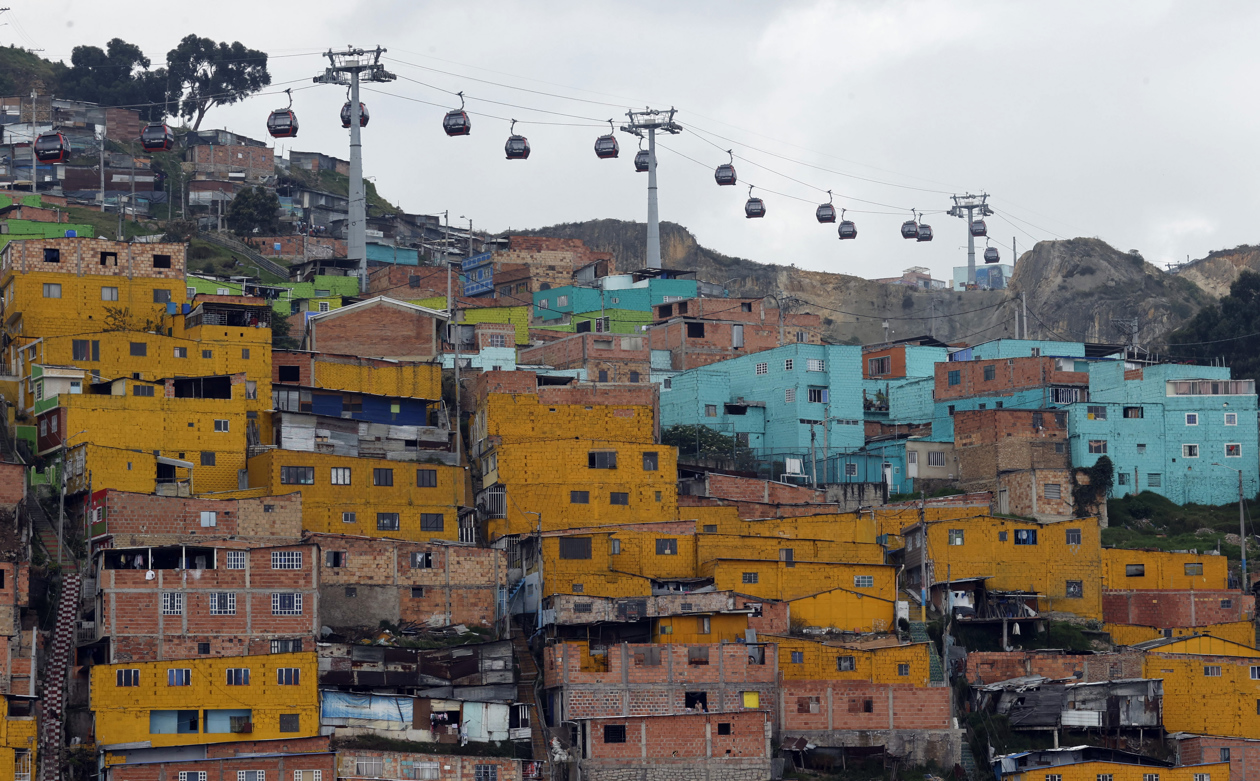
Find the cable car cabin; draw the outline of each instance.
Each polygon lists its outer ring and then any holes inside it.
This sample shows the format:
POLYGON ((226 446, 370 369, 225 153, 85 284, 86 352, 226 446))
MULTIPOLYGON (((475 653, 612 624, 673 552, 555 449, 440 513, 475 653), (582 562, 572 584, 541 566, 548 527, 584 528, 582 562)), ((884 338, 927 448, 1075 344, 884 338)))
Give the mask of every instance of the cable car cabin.
POLYGON ((291 109, 272 111, 267 120, 267 130, 272 137, 279 138, 292 138, 297 136, 299 127, 296 115, 291 109))
POLYGON ((984 250, 983 258, 986 264, 1000 263, 1000 255, 998 250, 993 247, 989 247, 984 250))
POLYGON ((728 163, 720 165, 715 169, 715 179, 718 185, 725 186, 737 184, 737 178, 735 169, 733 165, 728 163))
POLYGON ((840 240, 853 239, 857 238, 857 230, 854 222, 847 220, 845 220, 840 223, 838 230, 840 240))
POLYGON ((919 242, 930 242, 933 238, 932 228, 928 225, 924 224, 919 224, 916 240, 919 242))
POLYGON ((506 158, 510 160, 517 159, 523 160, 528 158, 530 154, 530 147, 528 141, 525 137, 517 135, 511 135, 505 145, 506 158))
POLYGON ((151 123, 142 130, 140 137, 143 150, 151 152, 161 152, 171 150, 174 146, 174 135, 168 126, 164 123, 151 123))
POLYGON ((987 227, 985 222, 982 219, 971 222, 970 227, 970 232, 973 237, 983 237, 987 236, 987 227))
POLYGON ((650 165, 650 155, 648 150, 639 150, 635 157, 635 168, 636 172, 648 172, 650 165))
POLYGON ((38 161, 48 163, 61 163, 69 159, 71 151, 70 145, 64 134, 57 132, 39 135, 35 143, 35 154, 38 161))
POLYGON ((619 153, 619 146, 617 140, 612 134, 599 136, 594 147, 596 155, 600 159, 613 159, 618 157, 619 153))
POLYGON ((904 239, 917 239, 919 235, 919 226, 914 220, 903 222, 901 229, 901 234, 904 239))
MULTIPOLYGON (((343 128, 349 128, 351 124, 351 102, 346 102, 342 107, 340 115, 343 128)), ((361 101, 359 105, 360 113, 360 127, 367 127, 369 120, 369 114, 364 104, 361 101)))
POLYGON ((452 110, 446 114, 443 120, 443 128, 448 136, 465 136, 470 134, 471 128, 471 123, 468 114, 462 110, 452 110))
POLYGON ((759 198, 749 198, 745 205, 745 210, 746 218, 761 218, 765 216, 765 206, 763 200, 759 198))
POLYGON ((837 216, 833 205, 829 203, 818 205, 816 212, 816 218, 819 223, 834 223, 837 216))

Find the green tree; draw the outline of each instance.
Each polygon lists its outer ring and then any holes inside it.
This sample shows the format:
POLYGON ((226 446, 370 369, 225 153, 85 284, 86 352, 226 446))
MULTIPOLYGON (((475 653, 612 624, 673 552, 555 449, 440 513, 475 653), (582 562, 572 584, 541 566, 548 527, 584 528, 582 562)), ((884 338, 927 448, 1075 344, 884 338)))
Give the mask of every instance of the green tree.
POLYGON ((1260 323, 1260 274, 1250 271, 1243 271, 1231 287, 1230 293, 1216 305, 1203 309, 1188 323, 1168 336, 1168 352, 1175 358, 1212 359, 1224 359, 1226 365, 1231 367, 1233 378, 1260 380, 1260 323))
POLYGON ((296 349, 300 346, 298 342, 291 334, 291 324, 289 319, 273 311, 271 324, 273 349, 296 349))
POLYGON ((661 434, 661 444, 678 448, 680 459, 718 459, 732 461, 736 464, 745 467, 752 464, 752 451, 746 446, 739 445, 736 440, 704 425, 676 424, 663 430, 661 434))
POLYGON ((68 99, 95 102, 105 106, 118 105, 137 106, 144 121, 158 121, 165 117, 166 85, 167 71, 162 68, 150 70, 151 62, 139 47, 115 37, 107 43, 104 50, 95 46, 78 46, 72 50, 70 69, 62 76, 59 95, 68 99))
POLYGON ((232 231, 242 236, 257 232, 270 236, 279 230, 279 215, 280 203, 277 195, 261 186, 252 188, 247 188, 238 193, 228 207, 227 222, 232 231))
POLYGON ((193 130, 198 129, 207 112, 215 106, 236 103, 271 83, 271 78, 267 68, 267 53, 249 49, 239 42, 219 43, 192 34, 185 37, 178 46, 167 53, 167 63, 173 94, 179 95, 178 114, 193 121, 193 130))

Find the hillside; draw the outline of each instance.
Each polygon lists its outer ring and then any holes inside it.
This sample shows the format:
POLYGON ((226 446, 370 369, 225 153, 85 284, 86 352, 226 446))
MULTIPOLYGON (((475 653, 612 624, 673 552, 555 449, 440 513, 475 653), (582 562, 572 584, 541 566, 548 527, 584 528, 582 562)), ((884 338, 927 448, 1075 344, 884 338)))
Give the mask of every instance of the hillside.
POLYGON ((1216 298, 1221 298, 1229 294, 1230 287, 1242 271, 1249 270, 1260 273, 1260 246, 1241 245, 1232 249, 1211 252, 1205 257, 1191 262, 1177 271, 1177 275, 1191 281, 1216 298))
POLYGON ((18 95, 29 97, 32 88, 44 94, 55 90, 68 69, 62 62, 52 62, 22 48, 11 46, 0 48, 0 95, 11 96, 18 95))
MULTIPOLYGON (((970 292, 924 291, 877 283, 858 277, 779 266, 723 255, 701 246, 690 232, 675 223, 662 222, 662 264, 667 268, 694 271, 699 279, 726 284, 733 295, 790 294, 803 302, 797 309, 822 315, 826 339, 839 343, 872 343, 884 339, 883 320, 889 318, 895 339, 929 333, 945 341, 978 341, 1015 335, 1015 318, 1021 292, 1027 292, 1032 337, 1125 342, 1128 326, 1120 320, 1137 317, 1139 343, 1147 343, 1178 327, 1213 299, 1187 279, 1168 275, 1140 258, 1115 249, 1094 238, 1039 243, 1019 259, 1010 290, 970 292)), ((613 219, 564 224, 523 232, 527 234, 581 239, 594 249, 612 252, 624 267, 633 266, 645 255, 645 225, 613 219)))

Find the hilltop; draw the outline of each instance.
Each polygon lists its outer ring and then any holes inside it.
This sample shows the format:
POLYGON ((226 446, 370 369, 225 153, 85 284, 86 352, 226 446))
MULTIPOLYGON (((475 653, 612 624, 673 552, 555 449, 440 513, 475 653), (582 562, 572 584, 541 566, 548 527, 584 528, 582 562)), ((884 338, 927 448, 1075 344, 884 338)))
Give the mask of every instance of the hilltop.
POLYGON ((1229 294, 1231 285, 1236 281, 1242 271, 1248 270, 1260 273, 1260 246, 1250 245, 1240 245, 1232 249, 1219 250, 1209 253, 1206 257, 1194 260, 1175 271, 1176 275, 1191 281, 1216 298, 1221 298, 1229 294))

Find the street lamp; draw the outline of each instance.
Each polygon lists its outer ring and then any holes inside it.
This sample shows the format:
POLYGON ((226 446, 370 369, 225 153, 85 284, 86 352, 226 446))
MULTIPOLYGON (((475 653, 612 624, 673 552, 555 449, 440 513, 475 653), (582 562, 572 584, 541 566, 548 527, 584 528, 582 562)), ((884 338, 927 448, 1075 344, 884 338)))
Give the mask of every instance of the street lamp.
POLYGON ((1245 593, 1250 592, 1249 584, 1247 582, 1247 536, 1245 532, 1245 511, 1243 487, 1243 470, 1218 463, 1212 461, 1211 466, 1229 469, 1238 473, 1239 514, 1240 534, 1241 562, 1241 574, 1240 585, 1245 593))

